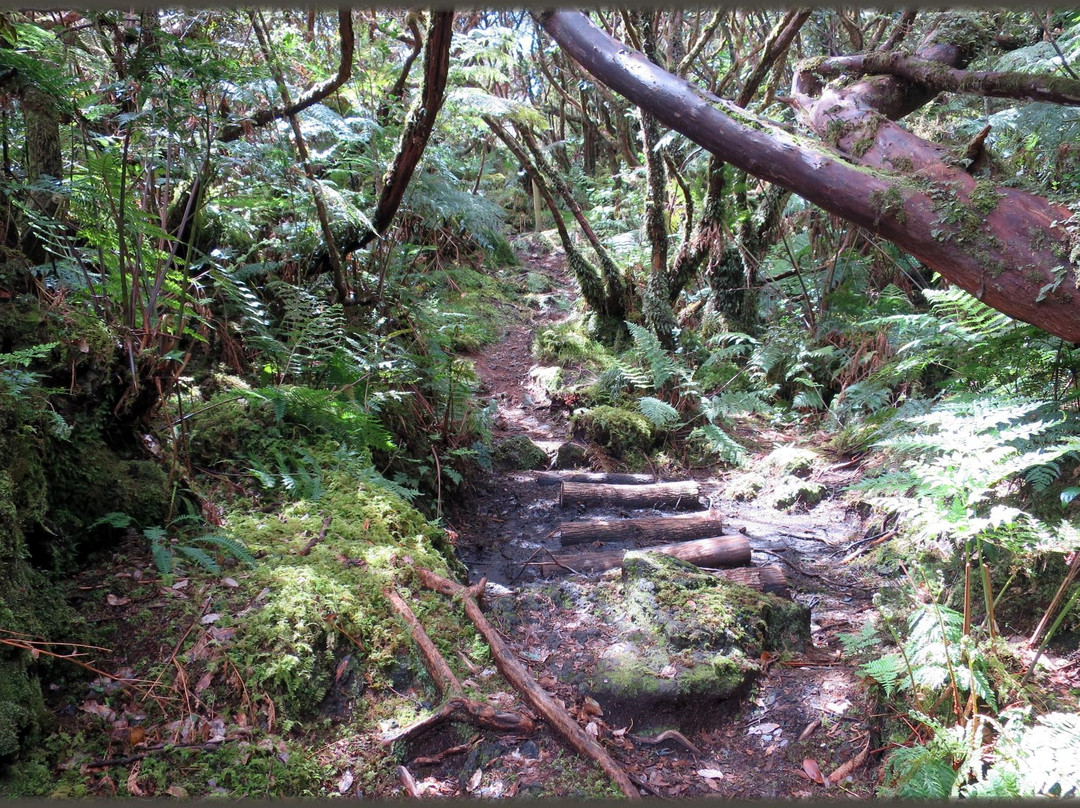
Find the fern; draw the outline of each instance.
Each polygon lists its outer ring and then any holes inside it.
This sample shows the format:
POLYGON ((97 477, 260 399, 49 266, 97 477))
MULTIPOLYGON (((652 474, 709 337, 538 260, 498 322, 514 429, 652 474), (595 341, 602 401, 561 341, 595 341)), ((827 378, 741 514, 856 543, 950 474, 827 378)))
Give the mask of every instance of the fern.
POLYGON ((666 351, 654 333, 650 330, 636 323, 626 322, 633 341, 632 355, 648 375, 647 389, 658 391, 669 381, 682 376, 683 372, 670 353, 666 351))
POLYGON ((667 429, 675 425, 680 419, 680 413, 676 408, 666 402, 651 396, 645 396, 638 400, 638 408, 652 426, 658 429, 667 429))
POLYGON ((897 688, 902 685, 906 674, 906 665, 902 657, 898 654, 889 654, 863 664, 859 669, 861 674, 871 679, 882 687, 887 697, 891 697, 897 688))
POLYGON ((691 442, 695 439, 703 441, 708 451, 718 456, 722 460, 733 465, 740 466, 746 461, 746 450, 719 427, 713 424, 707 424, 696 428, 692 431, 690 436, 691 442))

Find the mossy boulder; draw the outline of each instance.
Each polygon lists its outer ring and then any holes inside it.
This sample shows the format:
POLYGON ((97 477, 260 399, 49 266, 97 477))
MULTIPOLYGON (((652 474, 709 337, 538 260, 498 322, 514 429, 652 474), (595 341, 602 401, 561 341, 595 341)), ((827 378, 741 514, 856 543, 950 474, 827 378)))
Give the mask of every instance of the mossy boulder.
POLYGON ((496 465, 503 469, 522 470, 544 468, 549 464, 549 458, 546 452, 525 435, 516 435, 496 443, 493 452, 493 458, 496 465))
POLYGON ((574 437, 598 444, 617 457, 624 457, 633 452, 646 452, 652 447, 654 440, 653 426, 641 413, 606 405, 602 405, 575 414, 571 420, 571 433, 574 437))
POLYGON ((687 732, 730 710, 758 673, 758 660, 763 651, 801 650, 809 640, 809 615, 805 607, 769 594, 763 594, 702 571, 686 562, 656 553, 630 551, 624 558, 617 616, 620 637, 601 653, 587 685, 591 695, 603 706, 610 722, 634 721, 642 729, 676 725, 687 732))
POLYGON ((828 491, 826 487, 820 483, 802 479, 790 475, 781 479, 774 488, 769 498, 771 506, 780 510, 787 510, 799 506, 809 509, 814 507, 827 497, 828 491))
POLYGON ((556 451, 555 468, 562 470, 568 469, 583 468, 588 466, 588 460, 586 454, 586 447, 578 443, 572 442, 567 442, 560 445, 556 451))
POLYGON ((766 485, 766 478, 755 472, 748 472, 735 476, 724 489, 723 494, 727 499, 741 502, 755 500, 766 485))
POLYGON ((762 460, 762 466, 767 470, 775 473, 803 478, 809 477, 819 457, 815 452, 805 448, 790 446, 782 446, 772 451, 762 460))

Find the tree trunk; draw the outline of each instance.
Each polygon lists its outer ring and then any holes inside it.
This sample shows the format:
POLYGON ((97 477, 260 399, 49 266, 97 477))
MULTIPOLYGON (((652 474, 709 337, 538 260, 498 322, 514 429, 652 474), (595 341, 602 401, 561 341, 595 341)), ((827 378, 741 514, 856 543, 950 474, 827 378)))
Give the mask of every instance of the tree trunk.
MULTIPOLYGON (((739 567, 751 564, 751 550, 748 539, 742 536, 708 538, 651 547, 641 549, 678 558, 700 567, 739 567)), ((544 576, 574 572, 583 573, 601 572, 621 566, 627 549, 585 553, 561 554, 554 556, 552 561, 539 562, 533 565, 544 576)))
MULTIPOLYGON (((875 125, 865 129, 852 153, 862 157, 841 159, 833 153, 760 120, 666 72, 598 29, 580 12, 559 10, 540 14, 541 26, 574 58, 601 81, 636 104, 651 109, 659 120, 728 162, 760 178, 793 191, 824 210, 882 236, 989 305, 1013 317, 1034 324, 1069 341, 1080 342, 1080 317, 1076 316, 1077 289, 1071 232, 1080 225, 1069 209, 1019 189, 978 184, 968 173, 946 162, 945 150, 914 136, 889 121, 870 115, 864 98, 826 90, 808 106, 809 118, 824 125, 827 119, 852 128, 872 118, 875 125), (885 166, 912 168, 916 176, 906 178, 885 166)), ((905 94, 905 102, 917 100, 915 92, 905 94)))
POLYGON ((593 542, 621 542, 628 541, 651 542, 676 542, 718 536, 724 532, 721 514, 716 509, 699 513, 605 520, 564 522, 556 530, 563 546, 593 542))
POLYGON ((537 475, 536 480, 539 485, 557 485, 564 481, 584 483, 603 483, 636 485, 657 482, 652 475, 644 474, 610 473, 598 472, 542 472, 537 475))
POLYGON ((568 482, 564 481, 561 486, 560 497, 560 505, 564 507, 580 504, 588 506, 608 504, 634 508, 658 508, 662 507, 696 509, 703 508, 698 498, 700 488, 696 482, 657 483, 645 485, 633 485, 625 486, 568 482))

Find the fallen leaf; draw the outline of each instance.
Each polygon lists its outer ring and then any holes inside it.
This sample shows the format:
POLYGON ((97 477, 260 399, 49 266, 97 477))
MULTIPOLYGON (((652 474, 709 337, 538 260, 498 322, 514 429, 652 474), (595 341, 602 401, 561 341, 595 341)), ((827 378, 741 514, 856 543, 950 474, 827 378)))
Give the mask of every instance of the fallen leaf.
POLYGON ((806 740, 811 735, 820 727, 822 723, 821 719, 816 719, 806 726, 800 735, 798 739, 800 741, 806 740))
POLYGON ((122 606, 130 603, 130 598, 126 597, 118 597, 113 594, 108 594, 106 598, 108 605, 113 606, 122 606))
POLYGON ((803 762, 802 767, 808 778, 817 783, 824 784, 825 780, 818 763, 813 759, 806 758, 803 762))
POLYGON ((183 579, 174 583, 171 588, 174 590, 181 590, 188 587, 189 583, 189 579, 183 579))
POLYGON ((145 738, 145 729, 141 726, 135 726, 130 728, 128 736, 128 742, 133 747, 140 743, 142 743, 145 738))
POLYGON ((351 661, 351 655, 346 655, 339 663, 336 669, 334 680, 335 684, 339 682, 346 672, 351 661))
POLYGON ((339 793, 343 795, 350 789, 354 781, 354 775, 350 769, 346 769, 338 783, 337 786, 339 793))
POLYGON ((195 689, 196 695, 200 694, 208 688, 214 676, 214 671, 208 671, 202 675, 196 684, 195 689))
POLYGON ((583 709, 586 714, 589 715, 601 717, 604 715, 602 708, 596 700, 586 695, 583 702, 583 709))
POLYGON ((141 761, 136 761, 132 767, 129 773, 126 784, 128 792, 133 796, 138 797, 145 796, 145 792, 138 784, 138 777, 141 766, 141 761))
POLYGON ((115 712, 110 708, 104 705, 99 704, 93 700, 87 700, 79 707, 82 711, 90 713, 111 721, 115 718, 115 712))
POLYGON ((476 790, 480 785, 483 775, 483 770, 478 768, 470 778, 467 788, 467 790, 471 792, 476 790))
POLYGON ((232 639, 237 630, 235 627, 213 627, 206 632, 213 639, 219 641, 224 641, 232 639))
POLYGON ((676 676, 677 670, 674 665, 669 664, 664 666, 658 674, 657 673, 658 678, 671 679, 676 676))
POLYGON ((239 583, 234 579, 230 577, 227 577, 222 580, 223 584, 231 588, 235 588, 239 587, 239 583))
POLYGON ((222 615, 219 613, 208 613, 203 616, 200 620, 201 625, 205 625, 212 624, 220 619, 222 615))
POLYGON ((586 725, 585 730, 587 734, 594 738, 599 738, 599 729, 595 721, 591 721, 586 725))
POLYGON ((721 779, 725 776, 721 770, 708 768, 697 769, 697 774, 701 777, 708 779, 721 779))
POLYGON ((183 787, 178 785, 173 785, 166 789, 164 793, 178 799, 188 799, 189 795, 187 790, 183 787))

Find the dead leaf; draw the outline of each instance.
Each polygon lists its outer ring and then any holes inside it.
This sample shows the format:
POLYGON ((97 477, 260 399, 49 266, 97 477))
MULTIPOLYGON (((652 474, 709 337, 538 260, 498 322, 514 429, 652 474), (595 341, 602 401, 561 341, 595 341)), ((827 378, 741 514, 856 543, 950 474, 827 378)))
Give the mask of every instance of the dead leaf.
POLYGON ((208 688, 214 676, 214 671, 206 671, 200 678, 195 687, 195 691, 196 695, 200 694, 208 688))
POLYGON ((227 577, 222 580, 223 584, 231 588, 235 588, 239 587, 239 583, 234 579, 230 577, 227 577))
POLYGON ((237 629, 234 627, 213 627, 206 632, 211 638, 220 642, 226 641, 232 639, 236 633, 237 629))
POLYGON ((822 722, 820 718, 814 720, 804 728, 798 739, 800 741, 806 740, 811 735, 821 726, 822 722))
POLYGON ((817 783, 824 784, 825 780, 818 763, 813 759, 806 758, 803 762, 802 766, 804 771, 808 778, 817 783))
POLYGON ((173 785, 166 789, 164 793, 178 799, 188 799, 189 797, 188 791, 184 787, 177 785, 173 785))
POLYGON ((599 737, 599 729, 595 721, 590 721, 585 728, 586 733, 595 739, 599 737))
POLYGON ((470 778, 467 788, 469 792, 475 791, 479 786, 482 780, 483 774, 483 770, 478 768, 470 778))
POLYGON ((583 702, 583 711, 588 715, 600 717, 604 715, 602 708, 596 700, 586 695, 583 702))
POLYGON ((351 787, 354 781, 354 776, 351 769, 346 769, 339 781, 337 787, 340 794, 344 795, 351 787))
POLYGON ((171 588, 174 590, 181 590, 187 588, 189 584, 189 579, 183 579, 174 583, 171 588))
POLYGON ((697 774, 701 777, 708 779, 721 779, 725 776, 721 770, 708 768, 697 769, 697 774))
POLYGON ((107 603, 111 606, 122 606, 130 603, 130 598, 126 597, 118 597, 113 594, 108 594, 106 598, 107 603))
POLYGON ((79 707, 82 711, 96 715, 110 721, 115 718, 115 712, 110 708, 104 705, 99 704, 93 700, 87 700, 79 707))
POLYGON ((126 784, 128 792, 133 796, 138 797, 145 796, 145 792, 138 784, 138 777, 141 766, 141 761, 136 761, 132 767, 129 773, 126 784))
POLYGON ((669 664, 664 666, 658 674, 657 673, 658 678, 667 679, 671 679, 676 676, 677 670, 674 665, 669 664))
POLYGON ((128 736, 128 742, 133 747, 144 741, 146 735, 145 730, 142 726, 135 726, 130 728, 128 736))
POLYGON ((343 677, 347 670, 351 661, 351 655, 346 655, 339 663, 336 669, 334 680, 335 684, 340 682, 341 678, 343 677))
POLYGON ((208 625, 213 623, 219 620, 223 616, 219 613, 208 613, 203 616, 200 620, 200 624, 204 625, 208 625))

